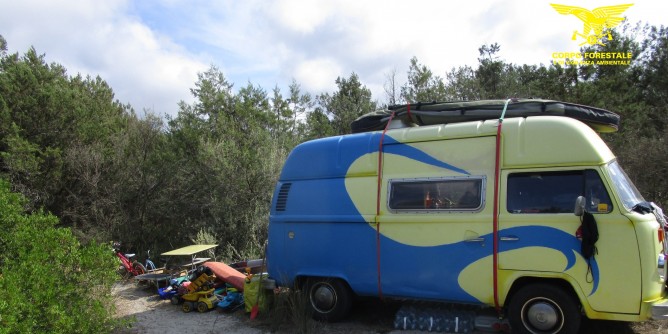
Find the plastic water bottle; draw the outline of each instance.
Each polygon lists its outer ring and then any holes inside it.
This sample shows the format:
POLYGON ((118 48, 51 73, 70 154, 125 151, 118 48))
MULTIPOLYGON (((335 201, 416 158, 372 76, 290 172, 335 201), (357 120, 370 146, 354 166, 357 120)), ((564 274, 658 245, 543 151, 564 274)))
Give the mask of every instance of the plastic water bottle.
POLYGON ((395 317, 394 324, 394 329, 409 330, 416 329, 417 325, 416 322, 416 314, 415 310, 411 307, 402 307, 397 313, 395 317))
POLYGON ((452 332, 454 328, 451 314, 450 313, 446 311, 442 311, 440 316, 441 320, 441 329, 440 331, 448 333, 452 332))
POLYGON ((406 312, 405 312, 403 307, 401 308, 400 308, 395 316, 394 323, 394 325, 393 323, 395 329, 403 329, 403 323, 404 319, 406 316, 406 312))
POLYGON ((470 325, 471 323, 469 318, 467 315, 463 315, 460 321, 460 333, 469 333, 471 330, 470 325))
POLYGON ((421 312, 418 318, 418 326, 419 330, 431 332, 436 331, 438 324, 436 323, 440 322, 435 309, 426 309, 421 312))
POLYGON ((435 312, 430 318, 430 324, 428 330, 430 332, 437 332, 439 327, 440 327, 441 320, 435 312))
POLYGON ((446 330, 445 328, 447 324, 447 319, 441 314, 436 314, 435 318, 436 318, 434 325, 434 331, 437 332, 445 332, 446 330))
POLYGON ((408 319, 409 317, 410 323, 408 329, 415 330, 416 330, 418 326, 417 319, 417 310, 411 307, 410 309, 409 307, 408 319))
POLYGON ((418 311, 417 314, 417 329, 420 329, 418 330, 423 331, 427 329, 428 325, 427 321, 428 315, 427 317, 427 312, 423 311, 418 311))

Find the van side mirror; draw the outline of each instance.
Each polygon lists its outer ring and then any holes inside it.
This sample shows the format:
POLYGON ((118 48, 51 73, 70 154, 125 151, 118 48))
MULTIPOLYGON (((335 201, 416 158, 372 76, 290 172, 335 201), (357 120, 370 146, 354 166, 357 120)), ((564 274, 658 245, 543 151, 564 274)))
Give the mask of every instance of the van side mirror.
POLYGON ((585 208, 586 200, 584 196, 578 196, 575 202, 574 214, 577 216, 582 216, 585 210, 585 208))

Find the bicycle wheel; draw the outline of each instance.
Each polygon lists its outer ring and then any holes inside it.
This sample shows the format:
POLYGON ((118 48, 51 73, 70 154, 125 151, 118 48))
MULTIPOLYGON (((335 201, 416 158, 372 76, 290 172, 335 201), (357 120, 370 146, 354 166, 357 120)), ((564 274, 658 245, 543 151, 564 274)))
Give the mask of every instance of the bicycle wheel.
POLYGON ((145 274, 146 272, 146 268, 141 263, 137 262, 135 262, 134 264, 133 262, 133 267, 135 275, 135 276, 145 274))
POLYGON ((157 269, 154 263, 149 259, 147 259, 146 262, 145 266, 144 266, 146 270, 151 271, 153 271, 157 269))

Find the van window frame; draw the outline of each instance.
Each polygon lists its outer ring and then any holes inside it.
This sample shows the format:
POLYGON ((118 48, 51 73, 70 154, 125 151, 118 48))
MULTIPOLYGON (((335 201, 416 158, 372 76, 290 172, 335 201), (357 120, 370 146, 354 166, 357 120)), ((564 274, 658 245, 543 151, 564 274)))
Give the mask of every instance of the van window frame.
MULTIPOLYGON (((484 175, 474 175, 470 176, 457 176, 416 178, 400 178, 388 180, 387 195, 386 205, 389 212, 396 213, 418 213, 423 214, 446 213, 459 213, 463 212, 470 213, 474 213, 482 211, 485 207, 486 189, 486 183, 487 177, 484 175), (414 208, 399 208, 393 207, 393 191, 397 185, 401 184, 412 183, 419 185, 420 183, 425 184, 430 183, 437 184, 441 183, 469 181, 472 180, 478 183, 477 192, 478 190, 479 205, 474 208, 450 207, 414 208)), ((458 202, 463 196, 463 194, 459 194, 458 202)))
POLYGON ((614 160, 606 165, 607 172, 610 177, 612 185, 618 195, 623 207, 628 211, 632 211, 633 207, 639 203, 645 202, 645 200, 640 192, 628 176, 617 160, 614 160))
POLYGON ((592 168, 585 168, 581 169, 555 170, 519 171, 510 172, 506 177, 505 184, 505 196, 506 200, 505 211, 511 214, 574 214, 576 196, 584 196, 586 201, 585 209, 592 214, 610 214, 613 210, 614 204, 611 192, 599 170, 592 168), (515 177, 522 177, 526 176, 535 177, 539 180, 547 176, 553 177, 568 176, 580 178, 578 185, 579 190, 572 196, 572 204, 570 203, 556 207, 547 208, 544 204, 553 202, 535 199, 546 196, 564 196, 556 192, 541 192, 539 188, 535 188, 524 181, 515 185, 512 184, 511 179, 515 177), (527 195, 522 195, 511 189, 517 187, 522 187, 516 190, 528 191, 527 195), (521 196, 527 196, 522 200, 528 200, 528 202, 520 202, 521 196), (517 205, 527 209, 514 209, 517 205), (562 208, 563 211, 555 212, 553 208, 557 209, 562 208), (540 203, 526 204, 531 202, 538 202, 540 203), (598 203, 606 205, 600 207, 598 203))

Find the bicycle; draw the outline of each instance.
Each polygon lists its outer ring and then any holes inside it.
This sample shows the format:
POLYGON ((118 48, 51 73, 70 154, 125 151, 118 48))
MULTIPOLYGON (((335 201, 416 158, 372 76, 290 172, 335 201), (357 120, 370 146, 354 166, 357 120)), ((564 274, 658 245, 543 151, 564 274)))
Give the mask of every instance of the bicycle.
POLYGON ((169 263, 164 258, 160 258, 163 264, 160 268, 151 260, 150 254, 150 250, 147 250, 147 255, 144 266, 146 270, 147 273, 162 272, 168 271, 167 263, 169 263))
POLYGON ((118 269, 118 273, 125 279, 136 276, 140 275, 145 274, 147 270, 146 270, 145 266, 135 260, 131 260, 136 254, 125 254, 120 251, 121 244, 118 242, 113 242, 112 246, 116 256, 120 259, 121 263, 118 269))
POLYGON ((147 255, 146 260, 144 266, 147 271, 155 271, 157 268, 150 258, 150 250, 147 250, 147 255))
POLYGON ((146 260, 144 266, 147 271, 148 272, 152 272, 158 270, 162 270, 167 269, 167 260, 160 258, 160 260, 164 263, 162 267, 157 267, 154 262, 150 259, 150 250, 147 250, 147 255, 146 260))

